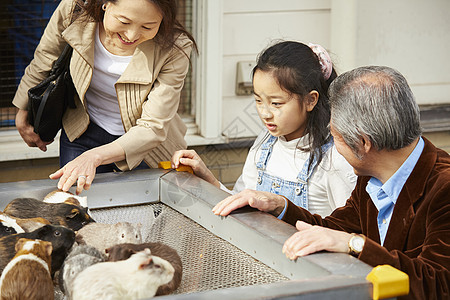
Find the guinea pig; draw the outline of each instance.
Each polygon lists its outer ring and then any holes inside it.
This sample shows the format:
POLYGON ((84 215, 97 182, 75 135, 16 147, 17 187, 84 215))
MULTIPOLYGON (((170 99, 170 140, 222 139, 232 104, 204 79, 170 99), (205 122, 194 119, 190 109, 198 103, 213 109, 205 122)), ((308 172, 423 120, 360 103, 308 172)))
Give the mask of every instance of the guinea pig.
POLYGON ((126 260, 114 262, 104 262, 98 263, 87 268, 76 277, 73 284, 73 300, 90 299, 134 299, 149 298, 154 296, 159 286, 167 283, 172 280, 174 272, 172 265, 163 259, 151 255, 150 249, 145 250, 134 254, 126 260))
POLYGON ((157 256, 167 261, 171 264, 174 269, 174 275, 171 281, 168 283, 160 286, 156 292, 156 296, 169 294, 176 290, 179 286, 181 282, 182 278, 182 262, 176 250, 162 243, 156 242, 149 242, 151 243, 135 244, 126 243, 124 244, 119 244, 107 249, 106 252, 108 255, 108 261, 117 261, 127 259, 133 254, 148 248, 151 250, 152 255, 157 256))
POLYGON ((127 222, 119 222, 115 224, 93 223, 88 224, 79 230, 76 235, 76 242, 79 244, 86 244, 95 247, 104 254, 106 254, 105 249, 117 244, 126 243, 142 243, 142 238, 140 229, 142 224, 134 224, 127 222))
POLYGON ((66 192, 59 189, 56 189, 48 194, 44 197, 43 202, 50 203, 62 203, 71 204, 83 207, 87 207, 87 198, 88 197, 75 195, 69 192, 66 192))
POLYGON ((94 247, 87 245, 78 245, 76 243, 69 253, 66 258, 66 260, 78 255, 83 254, 85 254, 96 257, 102 260, 105 260, 106 258, 99 250, 94 247))
POLYGON ((53 250, 51 256, 51 272, 52 276, 58 270, 59 270, 64 260, 75 241, 75 233, 70 229, 62 226, 50 225, 44 225, 44 226, 28 233, 24 233, 14 234, 0 238, 0 271, 2 271, 7 264, 14 256, 15 245, 20 238, 37 239, 51 242, 53 250))
POLYGON ((33 240, 24 238, 20 238, 16 243, 15 248, 17 253, 11 261, 6 266, 0 278, 0 289, 1 299, 54 299, 54 289, 52 279, 50 273, 50 265, 52 249, 52 245, 49 241, 33 240))
POLYGON ((5 214, 0 212, 0 237, 12 234, 25 232, 23 228, 18 225, 17 221, 9 216, 5 214))
POLYGON ((25 219, 13 217, 6 214, 0 212, 0 237, 5 235, 17 233, 30 232, 45 225, 51 223, 45 219, 40 217, 36 218, 25 219))
POLYGON ((0 220, 0 237, 6 236, 8 235, 17 233, 17 231, 12 227, 5 225, 3 221, 0 220))
POLYGON ((88 267, 94 264, 105 261, 105 257, 95 248, 91 246, 85 245, 80 245, 78 246, 74 246, 69 254, 65 260, 60 270, 58 280, 61 291, 70 299, 72 299, 72 285, 75 278, 79 273, 88 267))
POLYGON ((39 217, 35 218, 24 219, 20 218, 15 218, 16 221, 19 226, 26 232, 30 232, 35 230, 46 225, 50 225, 49 221, 43 218, 39 217))
POLYGON ((89 215, 86 208, 72 204, 62 203, 46 203, 33 198, 16 198, 9 203, 4 210, 4 213, 14 217, 23 218, 32 218, 41 217, 48 220, 52 224, 65 226, 75 231, 87 224, 94 221, 89 215))

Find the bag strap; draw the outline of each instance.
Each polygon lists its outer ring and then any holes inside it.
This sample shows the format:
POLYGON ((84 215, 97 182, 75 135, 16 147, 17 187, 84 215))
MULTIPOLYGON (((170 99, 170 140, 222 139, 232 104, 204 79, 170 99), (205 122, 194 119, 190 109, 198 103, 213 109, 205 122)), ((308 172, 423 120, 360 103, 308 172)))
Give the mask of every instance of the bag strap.
POLYGON ((49 76, 56 75, 58 75, 67 68, 65 67, 69 64, 73 49, 72 48, 69 44, 66 44, 66 45, 61 54, 58 58, 53 65, 51 70, 49 76))
POLYGON ((42 99, 37 112, 34 123, 34 128, 39 128, 39 126, 44 109, 50 93, 54 87, 55 85, 55 80, 50 82, 43 94, 42 99))
MULTIPOLYGON (((62 52, 58 58, 54 63, 51 70, 50 69, 49 77, 54 76, 55 80, 51 81, 42 95, 42 99, 39 105, 38 110, 34 119, 34 128, 39 128, 39 126, 48 98, 56 83, 56 78, 63 72, 69 69, 70 60, 73 52, 73 48, 67 43, 64 48, 62 52)), ((80 5, 77 2, 72 13, 71 24, 77 19, 80 14, 82 10, 80 5)), ((75 107, 73 100, 67 104, 71 107, 75 107)), ((73 90, 72 92, 72 99, 73 97, 73 90)))
MULTIPOLYGON (((64 67, 69 64, 70 60, 73 50, 71 46, 67 43, 65 47, 60 55, 53 65, 51 70, 50 71, 50 76, 55 74, 62 68, 60 67, 64 67)), ((78 18, 82 11, 82 9, 79 3, 77 2, 74 7, 73 11, 72 12, 71 20, 69 25, 71 24, 78 18)))

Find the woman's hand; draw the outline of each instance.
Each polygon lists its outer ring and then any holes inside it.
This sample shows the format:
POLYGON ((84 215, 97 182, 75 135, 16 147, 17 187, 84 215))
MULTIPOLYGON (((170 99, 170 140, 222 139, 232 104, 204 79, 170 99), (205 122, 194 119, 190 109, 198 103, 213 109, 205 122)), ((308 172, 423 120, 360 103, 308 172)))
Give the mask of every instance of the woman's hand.
POLYGON ((40 150, 45 152, 47 149, 47 145, 51 144, 53 141, 49 142, 45 142, 40 139, 39 135, 34 132, 34 127, 28 123, 28 111, 26 110, 19 109, 16 115, 15 121, 16 127, 22 138, 29 147, 38 147, 40 150))
POLYGON ((320 226, 315 226, 301 221, 297 221, 296 226, 298 231, 285 241, 282 251, 289 259, 294 260, 302 256, 324 250, 332 252, 339 252, 348 253, 348 243, 351 237, 351 234, 342 231, 334 230, 320 226))
POLYGON ((282 196, 278 195, 268 192, 246 189, 234 195, 228 197, 223 200, 216 205, 212 210, 216 215, 226 216, 227 215, 234 210, 248 205, 261 211, 270 213, 275 216, 277 216, 283 211, 286 201, 286 199, 282 196))
POLYGON ((66 165, 49 176, 52 179, 59 179, 57 187, 64 191, 68 191, 73 184, 77 183, 76 194, 79 195, 83 190, 88 190, 90 187, 95 177, 96 172, 96 168, 100 165, 102 160, 100 156, 95 153, 95 151, 89 151, 91 150, 85 152, 73 160, 66 164, 66 165))
POLYGON ((207 167, 198 154, 193 150, 180 150, 176 151, 172 157, 172 168, 178 168, 181 164, 186 165, 192 167, 195 175, 216 186, 220 188, 220 183, 213 174, 207 167))
POLYGON ((51 179, 59 179, 58 188, 64 191, 68 191, 73 184, 77 183, 76 193, 77 195, 81 193, 83 189, 88 191, 95 177, 97 167, 101 165, 120 161, 125 159, 125 152, 118 144, 113 142, 87 151, 83 153, 76 158, 65 165, 64 167, 49 175, 51 179))

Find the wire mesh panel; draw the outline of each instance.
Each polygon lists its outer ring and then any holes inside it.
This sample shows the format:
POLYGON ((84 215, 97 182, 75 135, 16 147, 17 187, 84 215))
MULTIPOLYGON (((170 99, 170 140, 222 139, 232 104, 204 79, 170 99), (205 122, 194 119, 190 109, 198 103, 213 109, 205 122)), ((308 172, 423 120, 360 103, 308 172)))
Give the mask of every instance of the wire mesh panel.
POLYGON ((287 278, 242 251, 231 244, 216 236, 193 221, 164 204, 158 203, 157 204, 112 208, 91 210, 91 215, 97 222, 113 224, 122 221, 142 224, 142 234, 145 242, 160 242, 168 245, 175 249, 181 257, 183 265, 183 278, 179 288, 174 292, 177 294, 259 284, 278 282, 288 280, 287 278))
POLYGON ((36 47, 49 18, 60 1, 50 0, 3 0, 0 4, 0 91, 0 127, 5 127, 14 126, 14 120, 16 109, 12 107, 11 101, 22 76, 25 68, 31 60, 36 47))

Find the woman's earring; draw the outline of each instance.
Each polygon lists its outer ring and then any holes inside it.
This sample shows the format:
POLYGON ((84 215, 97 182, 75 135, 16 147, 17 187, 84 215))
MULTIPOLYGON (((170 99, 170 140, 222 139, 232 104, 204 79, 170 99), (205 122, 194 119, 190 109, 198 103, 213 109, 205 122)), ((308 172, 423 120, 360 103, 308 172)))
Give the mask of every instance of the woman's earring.
POLYGON ((102 6, 102 8, 105 12, 106 8, 106 4, 105 2, 102 6))

